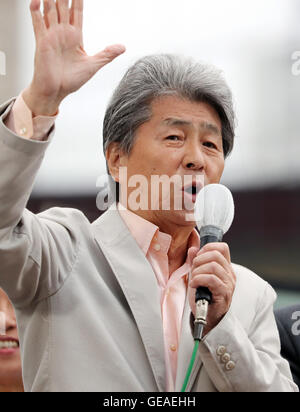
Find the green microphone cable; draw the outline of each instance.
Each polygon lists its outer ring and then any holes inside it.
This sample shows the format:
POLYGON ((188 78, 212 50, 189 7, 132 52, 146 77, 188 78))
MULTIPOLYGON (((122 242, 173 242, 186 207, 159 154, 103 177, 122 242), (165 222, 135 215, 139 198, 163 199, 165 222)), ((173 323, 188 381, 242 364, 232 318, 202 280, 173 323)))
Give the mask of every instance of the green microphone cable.
POLYGON ((196 314, 194 324, 194 342, 195 340, 194 348, 190 362, 184 381, 181 392, 185 392, 195 362, 196 356, 199 346, 200 341, 202 340, 203 330, 206 323, 207 314, 209 302, 207 299, 199 299, 196 303, 196 314))
MULTIPOLYGON (((234 203, 231 192, 225 186, 217 184, 210 184, 203 187, 200 191, 197 197, 195 207, 195 217, 197 226, 200 233, 200 240, 201 250, 207 243, 217 242, 221 242, 223 236, 229 229, 233 220, 234 214, 234 203)), ((197 352, 202 336, 207 317, 208 306, 212 301, 212 295, 207 287, 198 287, 195 294, 196 310, 194 325, 194 338, 195 342, 194 349, 181 392, 185 392, 190 378, 195 361, 197 352)))
POLYGON ((193 353, 190 362, 185 378, 181 391, 181 392, 185 392, 186 391, 186 387, 190 377, 192 369, 193 369, 194 364, 196 356, 197 351, 199 346, 199 341, 195 341, 195 343, 193 353))

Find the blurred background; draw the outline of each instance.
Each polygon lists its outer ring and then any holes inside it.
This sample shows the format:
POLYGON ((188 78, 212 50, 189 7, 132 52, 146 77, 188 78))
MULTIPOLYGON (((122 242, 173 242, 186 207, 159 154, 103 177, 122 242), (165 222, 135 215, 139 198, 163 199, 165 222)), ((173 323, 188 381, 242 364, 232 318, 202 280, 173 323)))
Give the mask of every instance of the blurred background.
MULTIPOLYGON (((112 93, 128 66, 143 55, 162 52, 182 54, 220 66, 233 92, 238 122, 235 147, 227 161, 222 183, 230 188, 235 199, 236 213, 234 224, 224 240, 230 244, 233 261, 248 267, 272 284, 278 294, 277 307, 300 302, 300 123, 299 108, 300 84, 300 35, 299 28, 300 2, 296 0, 212 0, 208 1, 200 0, 153 0, 149 2, 138 0, 85 0, 84 38, 86 51, 91 55, 114 43, 123 43, 128 51, 101 71, 89 83, 63 103, 56 125, 56 136, 47 153, 27 207, 36 213, 53 206, 80 208, 92 222, 100 213, 96 206, 97 179, 106 172, 102 146, 102 123, 106 106, 112 93)), ((30 0, 0 0, 0 98, 1 102, 19 94, 32 79, 34 52, 34 40, 29 9, 30 0)))

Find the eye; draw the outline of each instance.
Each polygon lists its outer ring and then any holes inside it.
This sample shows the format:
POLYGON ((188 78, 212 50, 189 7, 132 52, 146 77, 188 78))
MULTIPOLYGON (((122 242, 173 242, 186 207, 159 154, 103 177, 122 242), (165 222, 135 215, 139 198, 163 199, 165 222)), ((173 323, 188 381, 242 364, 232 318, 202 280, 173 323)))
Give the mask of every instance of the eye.
POLYGON ((166 139, 174 141, 178 141, 182 139, 180 137, 175 135, 170 135, 172 136, 168 136, 166 139))
POLYGON ((205 141, 203 145, 210 148, 217 149, 217 147, 213 142, 207 141, 206 143, 205 141))

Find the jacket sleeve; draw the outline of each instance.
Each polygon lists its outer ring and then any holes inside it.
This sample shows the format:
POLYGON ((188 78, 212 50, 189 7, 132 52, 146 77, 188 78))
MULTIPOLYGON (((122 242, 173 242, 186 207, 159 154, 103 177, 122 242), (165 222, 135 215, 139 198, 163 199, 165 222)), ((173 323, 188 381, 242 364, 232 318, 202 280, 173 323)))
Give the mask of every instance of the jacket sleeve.
POLYGON ((246 331, 234 311, 230 309, 218 325, 206 335, 199 348, 201 357, 208 374, 219 391, 234 392, 298 392, 298 386, 293 382, 288 362, 280 356, 280 342, 273 311, 273 304, 277 295, 268 283, 263 282, 264 288, 260 296, 250 328, 246 331))
POLYGON ((34 184, 35 178, 44 156, 45 152, 51 141, 53 134, 53 129, 47 141, 34 141, 17 136, 4 125, 3 121, 13 104, 13 100, 0 107, 0 246, 0 286, 6 291, 16 308, 24 307, 55 292, 61 286, 74 263, 79 245, 79 240, 74 233, 73 228, 80 212, 71 209, 67 210, 57 208, 51 209, 46 213, 35 215, 25 208, 34 184))

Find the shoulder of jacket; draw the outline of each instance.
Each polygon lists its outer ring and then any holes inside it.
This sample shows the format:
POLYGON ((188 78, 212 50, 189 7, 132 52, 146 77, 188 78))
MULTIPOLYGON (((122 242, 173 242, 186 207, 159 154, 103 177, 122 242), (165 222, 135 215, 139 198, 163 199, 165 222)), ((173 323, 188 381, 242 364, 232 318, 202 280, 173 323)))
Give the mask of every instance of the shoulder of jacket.
POLYGON ((275 301, 277 297, 276 293, 272 286, 265 280, 251 270, 241 265, 235 264, 233 263, 232 265, 237 278, 237 282, 236 285, 239 290, 243 290, 248 295, 250 290, 254 292, 255 295, 261 299, 265 296, 270 301, 275 301))
POLYGON ((245 281, 248 285, 250 283, 252 284, 256 284, 261 286, 266 286, 268 283, 261 277, 251 270, 243 266, 238 264, 232 263, 233 268, 238 280, 239 281, 244 283, 245 281))
POLYGON ((67 228, 74 230, 77 228, 82 230, 83 227, 90 227, 91 223, 90 222, 83 212, 79 210, 74 208, 60 207, 53 207, 42 212, 36 215, 40 219, 44 220, 45 222, 48 221, 59 224, 67 228))

